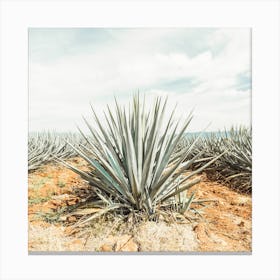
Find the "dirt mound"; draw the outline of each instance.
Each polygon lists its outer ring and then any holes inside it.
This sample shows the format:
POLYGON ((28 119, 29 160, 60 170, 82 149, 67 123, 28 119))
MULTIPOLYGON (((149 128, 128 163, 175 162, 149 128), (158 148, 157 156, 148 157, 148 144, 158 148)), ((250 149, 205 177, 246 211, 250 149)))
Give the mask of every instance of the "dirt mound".
POLYGON ((166 251, 171 252, 180 252, 196 251, 198 248, 198 243, 195 234, 191 225, 183 224, 167 224, 163 222, 157 222, 159 223, 151 222, 145 222, 138 227, 135 235, 135 239, 140 245, 141 251, 146 252, 162 252, 166 251))

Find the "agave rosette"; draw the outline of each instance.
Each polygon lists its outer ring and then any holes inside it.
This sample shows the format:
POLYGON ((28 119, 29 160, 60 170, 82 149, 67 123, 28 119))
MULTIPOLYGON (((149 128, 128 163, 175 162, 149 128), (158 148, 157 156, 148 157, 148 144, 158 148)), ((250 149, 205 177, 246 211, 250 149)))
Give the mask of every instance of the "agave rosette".
MULTIPOLYGON (((86 124, 91 134, 90 138, 79 129, 80 133, 88 144, 78 146, 68 143, 82 158, 86 160, 91 168, 88 172, 84 171, 64 162, 70 169, 77 173, 92 186, 101 199, 113 208, 120 207, 125 207, 131 211, 143 211, 151 215, 164 204, 168 204, 175 196, 187 190, 201 180, 193 177, 222 155, 219 155, 196 170, 187 175, 183 174, 202 153, 198 153, 190 159, 185 161, 195 145, 196 140, 190 145, 178 151, 176 147, 184 135, 193 117, 191 113, 182 124, 174 119, 175 108, 163 127, 163 123, 168 99, 156 98, 152 108, 148 110, 144 99, 141 104, 139 95, 135 95, 128 111, 115 100, 114 110, 108 107, 105 116, 106 124, 99 119, 92 107, 94 123, 92 124, 84 118, 86 124)), ((194 197, 193 193, 184 202, 184 206, 187 210, 194 197)))

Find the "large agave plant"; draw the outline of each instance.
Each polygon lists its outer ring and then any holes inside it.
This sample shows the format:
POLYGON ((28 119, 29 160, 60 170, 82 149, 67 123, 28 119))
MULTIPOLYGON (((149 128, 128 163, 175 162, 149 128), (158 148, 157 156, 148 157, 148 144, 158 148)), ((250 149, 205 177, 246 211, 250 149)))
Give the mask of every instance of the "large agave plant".
MULTIPOLYGON (((185 172, 201 153, 196 154, 192 159, 185 161, 194 146, 196 141, 181 150, 174 153, 177 145, 184 135, 192 119, 191 113, 182 124, 174 119, 174 109, 164 125, 163 121, 168 99, 156 98, 152 108, 148 110, 144 100, 140 103, 139 95, 135 95, 128 110, 120 106, 115 99, 115 109, 108 107, 105 113, 105 123, 100 120, 92 107, 94 123, 90 124, 85 118, 85 122, 91 133, 91 137, 86 136, 84 132, 79 129, 81 134, 87 142, 87 146, 81 145, 77 147, 69 143, 76 152, 90 164, 91 170, 87 172, 81 170, 64 162, 68 167, 78 174, 90 184, 102 200, 111 204, 111 209, 118 207, 125 207, 131 211, 142 211, 151 215, 164 204, 172 203, 173 197, 185 191, 199 182, 199 178, 192 178, 219 157, 213 159, 198 169, 185 176, 185 172)), ((187 209, 193 197, 192 194, 185 203, 187 209)))

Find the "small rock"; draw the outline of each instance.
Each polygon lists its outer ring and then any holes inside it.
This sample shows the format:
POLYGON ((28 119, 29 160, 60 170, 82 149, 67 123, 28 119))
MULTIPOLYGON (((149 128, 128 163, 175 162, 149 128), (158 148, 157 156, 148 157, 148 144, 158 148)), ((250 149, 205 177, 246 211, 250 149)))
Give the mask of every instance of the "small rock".
POLYGON ((117 238, 111 235, 109 235, 106 239, 104 243, 100 246, 100 250, 104 252, 112 252, 114 251, 114 247, 117 240, 117 238))
POLYGON ((100 248, 101 251, 104 252, 113 252, 113 245, 107 244, 103 244, 100 248))
POLYGON ((68 206, 73 205, 75 205, 78 201, 78 199, 76 198, 68 200, 67 199, 66 203, 68 206))
POLYGON ((245 224, 244 221, 241 221, 238 225, 238 226, 243 227, 244 227, 245 224))
POLYGON ((205 225, 202 223, 198 224, 192 229, 196 232, 198 240, 204 242, 208 240, 208 237, 206 233, 205 225))
POLYGON ((66 216, 60 216, 59 219, 61 221, 66 221, 68 217, 66 216))
POLYGON ((67 235, 71 235, 76 233, 79 232, 79 229, 71 227, 71 226, 67 227, 66 227, 64 231, 65 234, 67 235))
POLYGON ((58 200, 53 200, 49 202, 53 205, 54 205, 55 208, 64 206, 66 204, 62 202, 64 201, 58 200))
POLYGON ((68 222, 73 222, 77 221, 77 218, 74 216, 71 216, 67 217, 67 219, 68 222))
POLYGON ((82 241, 80 239, 76 239, 72 241, 72 244, 75 245, 82 245, 82 241))

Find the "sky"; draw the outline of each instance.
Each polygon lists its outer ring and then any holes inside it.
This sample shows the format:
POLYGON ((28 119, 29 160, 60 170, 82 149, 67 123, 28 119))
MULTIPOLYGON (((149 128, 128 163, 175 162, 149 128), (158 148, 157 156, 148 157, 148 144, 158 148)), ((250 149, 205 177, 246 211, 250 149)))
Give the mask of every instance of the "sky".
POLYGON ((29 131, 38 131, 77 132, 76 126, 85 128, 82 116, 92 121, 90 102, 102 121, 104 120, 103 111, 107 105, 112 106, 116 97, 121 104, 127 105, 135 93, 139 91, 141 97, 146 96, 147 104, 151 104, 156 96, 168 97, 168 105, 166 115, 170 114, 176 104, 175 118, 180 120, 187 116, 192 109, 194 117, 188 131, 202 131, 206 126, 208 131, 226 130, 232 126, 243 125, 249 126, 251 122, 251 30, 247 28, 89 28, 29 28, 29 131))

